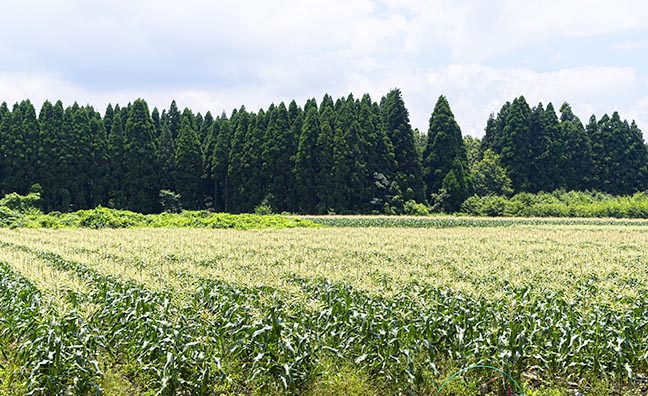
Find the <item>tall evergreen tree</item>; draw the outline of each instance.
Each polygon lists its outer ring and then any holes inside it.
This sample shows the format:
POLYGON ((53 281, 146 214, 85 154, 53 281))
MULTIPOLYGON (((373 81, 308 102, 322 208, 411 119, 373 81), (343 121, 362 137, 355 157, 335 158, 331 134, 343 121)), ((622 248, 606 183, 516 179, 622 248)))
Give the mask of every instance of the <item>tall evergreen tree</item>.
POLYGON ((90 207, 91 204, 90 193, 91 174, 94 161, 92 150, 92 134, 90 118, 88 112, 85 108, 81 107, 75 102, 72 106, 66 109, 64 119, 64 132, 66 139, 65 155, 67 166, 66 188, 70 195, 71 199, 71 209, 84 209, 90 207))
POLYGON ((38 183, 40 183, 43 189, 42 202, 45 211, 57 210, 61 211, 67 209, 62 201, 61 192, 60 190, 64 183, 61 177, 64 172, 62 168, 62 163, 61 159, 64 151, 64 144, 62 133, 64 108, 59 100, 54 106, 47 100, 41 108, 39 116, 39 121, 41 133, 41 138, 38 183))
POLYGON ((582 123, 573 113, 569 104, 563 103, 560 109, 561 114, 560 123, 560 127, 562 132, 564 156, 559 167, 564 177, 565 183, 565 188, 569 190, 578 190, 582 191, 590 188, 592 180, 592 150, 589 137, 582 123))
POLYGON ((334 208, 333 194, 335 190, 334 173, 334 121, 335 117, 332 103, 328 103, 326 95, 320 107, 320 133, 317 140, 316 147, 316 162, 318 165, 318 181, 316 189, 317 201, 318 202, 316 210, 318 214, 323 214, 334 208))
POLYGON ((90 207, 94 207, 107 204, 107 196, 110 185, 110 162, 108 144, 108 138, 101 115, 91 107, 86 107, 90 120, 91 148, 93 163, 91 170, 89 172, 89 203, 90 207))
POLYGON ((530 137, 531 131, 530 124, 531 110, 523 96, 514 100, 507 115, 504 130, 503 146, 501 151, 502 163, 507 169, 511 178, 514 190, 517 192, 530 190, 529 169, 529 165, 532 161, 532 150, 530 137))
POLYGON ((25 195, 29 190, 32 184, 37 183, 37 170, 40 132, 35 110, 30 101, 26 100, 15 104, 12 111, 4 114, 0 133, 2 157, 2 173, 0 177, 3 193, 17 192, 25 195))
POLYGON ((233 134, 231 140, 228 167, 228 183, 225 207, 227 211, 236 213, 241 212, 241 208, 248 203, 243 194, 242 190, 246 177, 246 167, 244 155, 244 147, 247 137, 250 115, 244 107, 241 108, 232 118, 233 134))
POLYGON ((124 184, 124 189, 126 200, 126 209, 146 213, 150 213, 156 209, 157 195, 157 176, 155 166, 154 126, 150 116, 147 103, 143 99, 138 99, 131 106, 126 124, 124 143, 124 165, 125 169, 124 184))
POLYGON ((319 169, 317 161, 317 142, 320 132, 318 111, 316 106, 306 107, 307 109, 305 120, 303 124, 296 157, 295 174, 298 202, 298 211, 302 213, 316 213, 317 200, 316 187, 318 177, 319 169))
POLYGON ((381 103, 383 118, 383 124, 394 148, 395 159, 397 164, 397 168, 395 174, 395 179, 404 195, 405 200, 413 199, 419 202, 425 202, 425 196, 421 162, 417 153, 415 146, 413 131, 410 125, 408 112, 405 106, 400 90, 394 89, 388 93, 381 103))
POLYGON ((472 183, 467 163, 467 155, 460 129, 456 121, 446 98, 442 95, 438 100, 429 122, 428 139, 424 154, 423 164, 426 184, 428 189, 428 196, 445 188, 448 195, 446 202, 446 210, 457 211, 463 202, 472 192, 472 183))
POLYGON ((289 204, 292 188, 294 184, 292 172, 292 164, 294 153, 292 150, 293 140, 289 123, 289 118, 288 111, 284 103, 280 103, 279 106, 271 107, 268 111, 268 124, 265 134, 263 145, 263 153, 262 176, 267 186, 267 191, 270 202, 273 208, 279 211, 285 211, 290 209, 289 204))
POLYGON ((211 171, 213 176, 214 196, 214 206, 216 211, 227 211, 226 202, 226 197, 228 196, 229 178, 228 172, 229 166, 230 146, 232 135, 230 121, 224 112, 215 124, 213 133, 215 141, 214 150, 211 159, 211 171))
POLYGON ((166 114, 166 122, 174 140, 178 137, 180 131, 182 119, 182 115, 178 109, 176 102, 173 100, 170 105, 169 110, 166 114))
POLYGON ((544 191, 549 192, 561 187, 565 187, 565 180, 561 167, 564 154, 562 133, 558 119, 552 104, 550 102, 545 110, 541 102, 537 107, 533 109, 529 120, 530 126, 530 139, 531 161, 528 165, 529 169, 528 175, 529 183, 528 191, 535 192, 544 191))
POLYGON ((189 109, 185 109, 183 113, 180 131, 177 140, 175 156, 173 178, 176 189, 176 192, 180 194, 183 207, 189 209, 197 209, 201 207, 199 200, 199 191, 203 167, 203 162, 200 141, 196 128, 193 115, 189 109))
POLYGON ((126 199, 124 181, 126 171, 125 167, 124 146, 124 142, 125 138, 122 126, 121 112, 117 111, 110 123, 111 127, 108 137, 108 144, 110 176, 108 199, 108 206, 121 209, 126 208, 126 199))
POLYGON ((106 108, 103 119, 104 128, 107 134, 109 134, 112 129, 112 124, 115 114, 114 108, 113 108, 112 104, 109 103, 106 108))
POLYGON ((160 133, 157 139, 155 147, 156 161, 156 165, 159 172, 159 183, 160 189, 175 191, 176 190, 173 176, 175 172, 175 167, 176 145, 169 127, 168 124, 162 123, 160 127, 160 133))
POLYGON ((485 151, 490 149, 497 154, 501 154, 505 144, 505 138, 504 129, 506 125, 506 121, 511 108, 511 102, 506 102, 499 111, 496 117, 491 113, 487 122, 487 124, 480 148, 480 155, 479 159, 481 159, 485 151))
POLYGON ((342 105, 336 117, 333 144, 333 179, 335 186, 333 193, 334 209, 339 213, 353 213, 361 211, 366 211, 370 202, 370 182, 363 150, 363 143, 360 137, 360 125, 358 121, 355 100, 351 94, 342 105))

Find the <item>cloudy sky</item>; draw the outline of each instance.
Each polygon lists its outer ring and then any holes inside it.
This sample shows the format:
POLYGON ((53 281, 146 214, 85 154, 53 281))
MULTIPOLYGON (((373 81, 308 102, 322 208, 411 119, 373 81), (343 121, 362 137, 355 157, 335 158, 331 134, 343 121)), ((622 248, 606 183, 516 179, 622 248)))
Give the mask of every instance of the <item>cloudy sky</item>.
POLYGON ((515 97, 523 94, 531 104, 568 101, 584 122, 593 113, 600 115, 617 110, 624 118, 635 119, 648 132, 648 2, 637 0, 285 0, 260 1, 240 0, 125 0, 0 0, 0 101, 11 103, 29 97, 38 107, 45 99, 92 104, 102 111, 108 102, 126 103, 142 96, 151 105, 166 109, 172 99, 196 111, 228 112, 244 103, 249 111, 294 98, 302 105, 309 97, 370 93, 376 101, 392 87, 401 88, 415 128, 427 130, 429 116, 439 95, 447 96, 465 135, 482 136, 487 116, 515 97))

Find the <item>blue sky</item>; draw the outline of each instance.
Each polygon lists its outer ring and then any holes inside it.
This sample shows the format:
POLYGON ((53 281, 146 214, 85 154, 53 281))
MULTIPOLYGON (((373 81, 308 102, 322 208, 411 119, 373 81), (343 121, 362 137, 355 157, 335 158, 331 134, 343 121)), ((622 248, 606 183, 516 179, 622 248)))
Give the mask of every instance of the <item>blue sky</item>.
POLYGON ((110 102, 126 103, 142 96, 152 106, 166 108, 174 98, 180 107, 219 114, 244 104, 251 110, 294 98, 302 105, 310 96, 319 99, 327 92, 336 97, 369 92, 376 101, 392 87, 401 88, 415 128, 427 130, 429 116, 439 95, 446 95, 464 134, 482 136, 487 117, 508 100, 523 94, 531 104, 553 102, 557 109, 566 100, 585 123, 591 114, 619 111, 624 118, 636 119, 641 129, 648 130, 648 5, 645 1, 551 0, 499 0, 485 1, 437 0, 286 0, 263 1, 235 0, 197 1, 92 0, 6 0, 0 18, 0 101, 14 102, 29 97, 38 107, 45 99, 92 104, 101 111, 110 102))

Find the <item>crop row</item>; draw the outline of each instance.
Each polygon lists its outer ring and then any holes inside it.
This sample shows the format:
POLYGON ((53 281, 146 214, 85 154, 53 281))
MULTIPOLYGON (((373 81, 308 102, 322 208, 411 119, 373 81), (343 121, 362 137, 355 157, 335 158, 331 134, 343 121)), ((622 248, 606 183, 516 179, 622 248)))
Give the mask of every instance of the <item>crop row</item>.
POLYGON ((29 394, 64 395, 91 394, 100 391, 99 383, 102 376, 98 361, 98 348, 101 344, 103 338, 94 332, 76 310, 60 313, 54 308, 42 302, 42 295, 32 283, 16 272, 7 263, 0 263, 0 349, 4 355, 11 358, 14 364, 22 366, 21 377, 25 378, 29 394))
MULTIPOLYGON (((71 272, 94 285, 87 299, 100 307, 90 320, 91 331, 102 335, 106 348, 141 367, 148 386, 162 394, 210 394, 216 387, 237 386, 277 386, 287 393, 297 393, 315 378, 319 361, 325 356, 354 364, 397 391, 429 389, 445 373, 440 364, 465 365, 481 362, 498 366, 518 377, 525 371, 539 377, 577 379, 603 375, 628 380, 648 370, 648 296, 639 292, 640 297, 620 304, 624 309, 613 309, 605 305, 591 304, 586 280, 574 287, 583 292, 568 296, 540 288, 506 286, 501 299, 477 299, 448 288, 427 288, 413 283, 403 288, 397 295, 387 298, 358 291, 348 284, 290 276, 286 282, 301 289, 315 305, 293 303, 282 290, 268 287, 241 287, 212 279, 195 279, 196 289, 188 292, 189 298, 178 303, 171 293, 154 293, 137 284, 106 275, 52 253, 34 251, 26 247, 4 243, 3 247, 30 251, 59 270, 71 272)), ((13 290, 30 289, 26 284, 17 286, 13 290)), ((193 275, 178 273, 179 278, 193 275)))
POLYGON ((648 225, 648 221, 642 220, 592 219, 554 218, 549 219, 543 218, 485 218, 441 216, 433 217, 401 217, 395 216, 391 217, 377 216, 334 216, 330 217, 324 216, 303 216, 303 218, 324 226, 339 227, 354 227, 359 228, 372 227, 395 228, 436 228, 469 227, 475 228, 484 227, 536 226, 541 225, 594 225, 598 226, 605 225, 644 226, 648 225))

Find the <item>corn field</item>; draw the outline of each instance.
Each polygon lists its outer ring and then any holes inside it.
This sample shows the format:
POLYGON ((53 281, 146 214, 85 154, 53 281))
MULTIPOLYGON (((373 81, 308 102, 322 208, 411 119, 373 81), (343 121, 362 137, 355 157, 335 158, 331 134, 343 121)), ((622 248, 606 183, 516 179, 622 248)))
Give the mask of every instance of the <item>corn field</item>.
MULTIPOLYGON (((648 351, 648 230, 642 222, 530 222, 510 223, 380 227, 368 226, 251 230, 154 229, 91 230, 0 229, 0 394, 49 395, 437 395, 440 384, 457 370, 476 364, 496 366, 520 381, 528 395, 592 394, 641 395, 647 391, 648 351)), ((442 395, 509 394, 511 386, 491 372, 468 372, 442 390, 442 395)))

